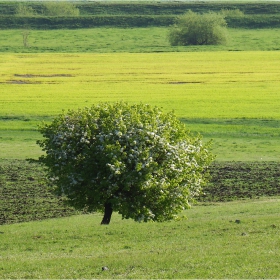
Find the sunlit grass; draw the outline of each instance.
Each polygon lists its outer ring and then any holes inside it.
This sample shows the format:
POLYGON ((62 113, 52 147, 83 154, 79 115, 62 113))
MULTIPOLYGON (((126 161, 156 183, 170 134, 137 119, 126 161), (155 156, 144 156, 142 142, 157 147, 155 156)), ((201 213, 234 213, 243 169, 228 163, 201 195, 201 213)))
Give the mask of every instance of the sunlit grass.
POLYGON ((108 278, 113 279, 142 278, 146 279, 165 278, 193 278, 240 279, 279 278, 279 206, 279 198, 254 200, 196 206, 184 212, 187 218, 179 221, 141 224, 128 220, 122 220, 117 214, 113 214, 112 221, 109 226, 100 226, 101 215, 88 215, 10 225, 1 226, 1 251, 0 278, 15 278, 19 279, 30 278, 68 279, 77 278, 108 278), (102 266, 107 266, 110 270, 102 271, 102 266))
POLYGON ((75 53, 79 52, 96 53, 129 52, 137 53, 142 52, 168 52, 217 51, 231 51, 235 50, 244 51, 255 51, 260 50, 264 51, 271 50, 279 50, 280 38, 279 29, 228 29, 228 41, 226 45, 210 46, 187 46, 185 47, 171 46, 168 39, 169 27, 129 28, 102 28, 67 30, 29 30, 28 41, 29 48, 24 47, 23 40, 22 30, 0 30, 0 52, 22 52, 33 53, 52 52, 75 53))
POLYGON ((20 159, 33 158, 37 158, 43 153, 40 147, 36 144, 36 140, 40 139, 41 135, 37 131, 21 130, 0 130, 0 161, 4 159, 20 159))

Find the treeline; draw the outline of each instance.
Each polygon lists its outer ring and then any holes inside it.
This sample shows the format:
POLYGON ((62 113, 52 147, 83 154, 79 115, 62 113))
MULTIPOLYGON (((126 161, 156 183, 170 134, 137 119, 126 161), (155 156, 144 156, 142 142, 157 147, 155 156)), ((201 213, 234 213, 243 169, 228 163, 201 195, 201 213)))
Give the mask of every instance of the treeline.
POLYGON ((236 28, 276 28, 280 27, 280 2, 266 3, 228 3, 212 2, 208 3, 200 2, 169 2, 147 3, 105 3, 93 2, 87 3, 53 2, 46 3, 42 2, 27 2, 23 3, 15 2, 0 2, 0 29, 30 28, 33 29, 68 29, 87 28, 102 27, 106 26, 111 27, 146 27, 151 26, 164 27, 172 25, 176 20, 177 16, 191 10, 195 12, 222 11, 240 11, 239 14, 229 12, 225 17, 229 27, 236 28))
MULTIPOLYGON (((89 2, 77 3, 73 2, 75 6, 79 9, 81 16, 92 15, 122 15, 126 14, 131 15, 178 15, 190 10, 197 12, 219 11, 224 9, 228 9, 232 10, 237 9, 241 10, 244 14, 276 14, 280 13, 280 2, 266 2, 248 3, 220 2, 177 2, 173 1, 167 2, 159 2, 153 3, 140 3, 136 2, 132 3, 96 2, 89 2)), ((20 2, 0 2, 0 15, 15 15, 17 12, 17 8, 20 2)), ((28 5, 39 15, 43 15, 45 8, 44 2, 28 2, 28 5)))
MULTIPOLYGON (((39 17, 24 17, 4 16, 0 17, 0 29, 15 29, 19 28, 42 29, 69 29, 88 28, 103 27, 105 26, 110 27, 147 27, 151 26, 160 27, 165 27, 174 24, 176 20, 175 16, 138 15, 113 15, 103 16, 74 17, 55 17, 51 16, 39 17)), ((229 28, 280 28, 280 15, 270 15, 272 16, 264 15, 246 15, 242 17, 225 17, 229 28)))
POLYGON ((94 4, 90 3, 87 3, 76 5, 78 7, 82 15, 110 14, 139 14, 162 15, 179 15, 184 13, 189 10, 196 12, 202 12, 215 11, 217 12, 224 9, 228 9, 233 10, 237 9, 241 10, 244 14, 276 14, 280 12, 280 3, 271 2, 265 3, 234 3, 234 0, 232 3, 210 2, 181 2, 172 1, 168 2, 146 3, 129 3, 131 4, 123 3, 98 3, 94 4))
POLYGON ((87 28, 102 27, 106 26, 111 27, 137 27, 160 26, 169 26, 175 22, 174 16, 161 16, 139 15, 124 15, 122 16, 118 15, 114 15, 104 16, 100 15, 98 16, 76 17, 9 17, 5 16, 0 18, 0 28, 5 29, 14 29, 23 27, 33 29, 70 29, 87 28))

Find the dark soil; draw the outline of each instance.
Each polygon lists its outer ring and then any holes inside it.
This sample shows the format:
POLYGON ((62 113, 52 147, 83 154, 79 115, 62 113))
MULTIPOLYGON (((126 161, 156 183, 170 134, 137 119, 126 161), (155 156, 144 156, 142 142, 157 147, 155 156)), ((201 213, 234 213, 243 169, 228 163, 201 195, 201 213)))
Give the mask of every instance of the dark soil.
POLYGON ((0 225, 10 223, 24 222, 32 220, 42 220, 42 219, 68 216, 77 213, 73 208, 66 206, 62 199, 55 196, 49 191, 43 179, 45 175, 41 167, 35 163, 30 163, 24 160, 6 160, 1 162, 0 163, 0 225))
MULTIPOLYGON (((61 197, 59 198, 52 194, 44 181, 45 174, 41 166, 36 163, 30 163, 24 160, 6 160, 0 162, 0 224, 7 224, 68 216, 78 213, 74 209, 66 205, 61 197)), ((202 202, 209 202, 228 201, 240 199, 257 198, 263 196, 276 196, 280 195, 280 163, 276 162, 214 162, 210 168, 211 180, 204 189, 204 193, 198 200, 202 202)))
POLYGON ((276 196, 280 195, 280 162, 214 162, 210 168, 211 180, 204 189, 204 194, 200 197, 199 201, 229 201, 238 199, 257 198, 263 196, 276 196))

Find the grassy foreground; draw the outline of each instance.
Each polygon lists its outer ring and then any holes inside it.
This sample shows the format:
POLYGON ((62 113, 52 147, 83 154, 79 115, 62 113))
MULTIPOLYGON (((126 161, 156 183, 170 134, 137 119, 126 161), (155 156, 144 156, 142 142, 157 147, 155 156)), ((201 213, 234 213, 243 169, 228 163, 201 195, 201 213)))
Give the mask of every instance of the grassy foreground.
POLYGON ((199 205, 185 212, 188 218, 173 222, 140 224, 129 220, 123 220, 115 213, 109 226, 100 226, 101 216, 97 214, 93 215, 83 215, 44 221, 1 226, 0 233, 1 240, 0 247, 1 251, 0 278, 47 278, 51 279, 74 278, 112 278, 116 279, 157 278, 237 278, 242 279, 279 278, 280 247, 279 238, 279 198, 266 199, 199 205), (102 271, 102 266, 107 266, 110 270, 102 271))

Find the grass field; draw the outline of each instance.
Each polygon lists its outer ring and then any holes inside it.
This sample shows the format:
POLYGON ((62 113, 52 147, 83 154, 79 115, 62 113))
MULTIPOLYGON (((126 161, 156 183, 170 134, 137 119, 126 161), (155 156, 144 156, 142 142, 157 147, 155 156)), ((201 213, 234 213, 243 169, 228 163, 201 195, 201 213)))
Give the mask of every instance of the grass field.
POLYGON ((279 198, 238 201, 239 202, 221 203, 196 206, 183 213, 188 218, 177 221, 161 223, 145 223, 141 224, 128 220, 122 220, 117 214, 113 215, 110 226, 100 226, 101 215, 97 214, 91 215, 75 216, 66 218, 1 226, 0 232, 1 238, 0 247, 1 251, 0 278, 19 279, 41 278, 58 279, 88 278, 109 279, 135 279, 139 278, 152 279, 196 278, 203 279, 209 278, 222 279, 275 279, 280 277, 279 266, 280 258, 279 227, 279 198), (102 271, 102 266, 107 266, 110 270, 102 271))
POLYGON ((224 46, 171 47, 167 41, 167 28, 125 29, 97 28, 81 30, 28 31, 28 49, 23 46, 22 30, 0 30, 0 201, 0 240, 0 279, 33 279, 37 278, 60 279, 66 278, 131 279, 209 278, 249 279, 280 278, 279 208, 280 98, 280 29, 265 29, 251 30, 229 29, 230 36, 228 44, 224 46), (139 224, 129 220, 123 220, 114 212, 110 226, 100 226, 102 214, 79 215, 57 219, 43 219, 77 214, 73 209, 65 208, 62 201, 50 194, 41 180, 44 176, 41 169, 20 159, 36 158, 42 153, 35 142, 40 136, 36 130, 39 123, 43 121, 49 122, 64 109, 74 109, 100 102, 117 100, 148 103, 161 107, 166 111, 174 110, 176 115, 193 131, 199 131, 206 141, 213 138, 213 152, 218 156, 211 168, 212 181, 204 188, 205 194, 195 206, 182 213, 181 219, 172 222, 139 224), (41 219, 41 221, 4 225, 6 223, 14 223, 41 219), (244 199, 237 201, 218 203, 235 199, 244 199), (102 271, 102 266, 107 266, 110 270, 102 271))
POLYGON ((0 30, 0 52, 22 52, 27 53, 58 52, 70 53, 77 52, 94 52, 101 53, 124 52, 131 52, 135 53, 144 52, 168 52, 217 51, 255 51, 280 50, 280 29, 229 29, 229 36, 227 45, 215 46, 192 46, 182 47, 170 46, 168 39, 168 28, 150 27, 152 28, 99 28, 89 29, 67 30, 0 30), (29 32, 28 41, 29 48, 25 48, 23 42, 23 32, 29 32))
POLYGON ((0 54, 1 67, 0 86, 0 127, 2 140, 0 144, 1 158, 21 158, 32 157, 40 153, 34 142, 39 136, 35 131, 38 123, 43 120, 48 121, 64 109, 84 107, 98 102, 123 100, 129 102, 143 102, 162 107, 164 111, 174 110, 176 115, 185 122, 191 130, 201 132, 207 139, 214 138, 214 152, 218 154, 217 160, 277 160, 280 149, 278 143, 279 139, 280 101, 279 91, 280 87, 279 75, 280 51, 260 51, 258 52, 201 52, 137 54, 124 53, 106 54, 0 54))

